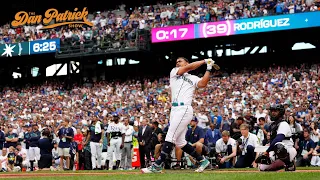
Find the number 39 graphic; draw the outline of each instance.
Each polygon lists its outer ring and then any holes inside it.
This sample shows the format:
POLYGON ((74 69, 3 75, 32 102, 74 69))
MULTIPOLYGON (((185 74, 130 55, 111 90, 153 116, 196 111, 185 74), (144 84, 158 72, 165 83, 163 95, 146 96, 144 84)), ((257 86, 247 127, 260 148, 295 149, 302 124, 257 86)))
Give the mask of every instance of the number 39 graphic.
POLYGON ((220 21, 218 25, 218 23, 211 24, 213 23, 204 23, 202 29, 203 36, 206 38, 208 37, 212 37, 222 35, 230 35, 231 25, 229 21, 225 21, 225 23, 220 23, 220 21))

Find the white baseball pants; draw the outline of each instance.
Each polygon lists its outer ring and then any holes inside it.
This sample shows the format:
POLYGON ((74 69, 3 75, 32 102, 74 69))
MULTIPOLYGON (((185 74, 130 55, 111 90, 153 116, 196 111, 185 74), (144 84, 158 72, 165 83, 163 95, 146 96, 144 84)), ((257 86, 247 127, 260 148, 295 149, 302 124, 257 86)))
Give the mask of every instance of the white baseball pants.
POLYGON ((312 156, 311 161, 311 165, 314 166, 320 166, 320 156, 312 156))
POLYGON ((92 167, 93 169, 97 168, 101 168, 102 151, 102 147, 100 143, 98 142, 90 142, 91 153, 92 167))
POLYGON ((170 142, 174 144, 178 147, 184 147, 187 143, 186 139, 185 141, 185 136, 188 129, 187 127, 190 123, 193 117, 193 110, 192 106, 187 105, 185 106, 181 106, 173 107, 171 108, 170 121, 170 125, 166 137, 165 141, 170 142))
POLYGON ((32 161, 36 160, 39 161, 40 159, 40 149, 37 147, 29 147, 29 160, 32 161))
POLYGON ((122 142, 122 137, 118 137, 117 139, 113 138, 111 138, 110 143, 110 147, 108 147, 107 156, 107 160, 112 161, 113 159, 113 153, 114 151, 116 160, 121 160, 121 151, 120 147, 122 142))

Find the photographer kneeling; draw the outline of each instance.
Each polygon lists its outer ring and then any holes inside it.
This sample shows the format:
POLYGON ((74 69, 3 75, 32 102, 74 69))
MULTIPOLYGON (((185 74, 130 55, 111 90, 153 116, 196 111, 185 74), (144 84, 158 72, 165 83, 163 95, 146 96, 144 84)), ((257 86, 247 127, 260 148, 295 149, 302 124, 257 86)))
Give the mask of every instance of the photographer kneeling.
POLYGON ((53 147, 51 133, 49 129, 48 128, 44 128, 42 132, 42 137, 39 141, 40 155, 41 155, 40 159, 38 163, 39 169, 44 170, 50 170, 50 168, 52 165, 52 151, 53 147))

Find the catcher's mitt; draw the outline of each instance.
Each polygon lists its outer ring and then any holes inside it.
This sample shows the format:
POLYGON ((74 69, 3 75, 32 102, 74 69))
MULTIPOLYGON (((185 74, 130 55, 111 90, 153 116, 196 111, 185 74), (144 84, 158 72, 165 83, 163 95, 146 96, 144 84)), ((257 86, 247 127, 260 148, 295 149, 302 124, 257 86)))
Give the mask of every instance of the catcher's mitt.
POLYGON ((270 157, 269 157, 265 155, 260 155, 255 161, 255 163, 270 165, 271 164, 271 160, 270 157))

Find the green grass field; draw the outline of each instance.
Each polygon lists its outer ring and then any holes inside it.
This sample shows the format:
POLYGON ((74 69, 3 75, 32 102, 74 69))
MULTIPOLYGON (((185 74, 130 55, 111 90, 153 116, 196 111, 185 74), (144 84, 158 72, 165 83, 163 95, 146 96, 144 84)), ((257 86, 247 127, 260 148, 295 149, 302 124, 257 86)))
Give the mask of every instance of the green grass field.
POLYGON ((204 180, 223 179, 230 180, 234 179, 239 180, 305 180, 318 180, 320 176, 320 172, 320 168, 299 168, 299 171, 295 172, 262 172, 254 171, 254 169, 240 169, 238 172, 236 169, 222 170, 205 171, 204 173, 196 173, 190 170, 182 170, 176 171, 172 170, 159 174, 140 174, 139 171, 80 171, 72 172, 74 171, 66 172, 45 172, 41 171, 30 173, 19 173, 19 177, 12 173, 1 173, 0 176, 7 176, 3 179, 18 180, 24 179, 49 180, 78 180, 82 179, 91 180, 102 180, 107 179, 118 180, 156 180, 160 179, 177 180, 193 179, 204 180), (42 176, 44 173, 51 174, 51 177, 46 177, 42 176), (318 172, 308 172, 308 170, 319 170, 318 172), (28 175, 32 174, 35 176, 22 176, 27 174, 28 175))

